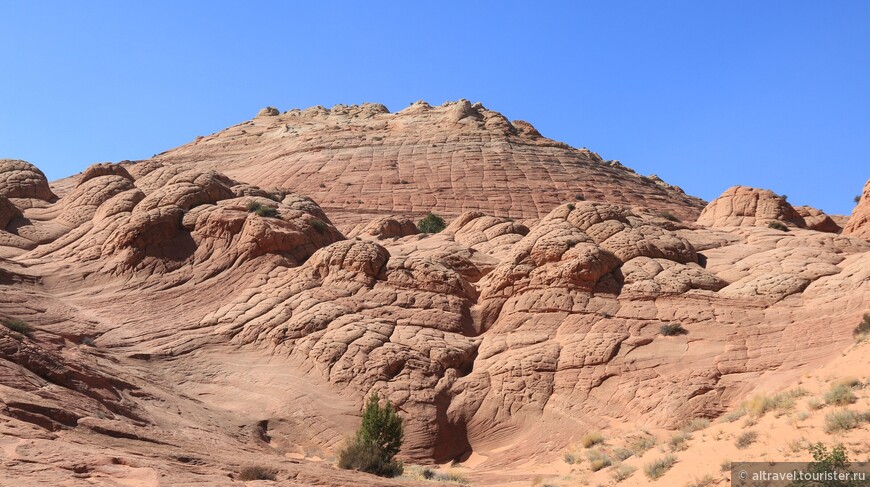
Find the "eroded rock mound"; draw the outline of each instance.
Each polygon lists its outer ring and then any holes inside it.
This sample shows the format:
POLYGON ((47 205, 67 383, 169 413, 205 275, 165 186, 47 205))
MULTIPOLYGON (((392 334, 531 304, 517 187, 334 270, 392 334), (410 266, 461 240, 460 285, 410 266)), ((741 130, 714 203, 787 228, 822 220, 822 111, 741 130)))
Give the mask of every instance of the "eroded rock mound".
POLYGON ((802 217, 806 224, 806 228, 818 231, 832 233, 840 233, 842 229, 831 216, 818 209, 808 206, 798 206, 793 209, 802 217))
POLYGON ((757 225, 767 225, 774 220, 802 228, 806 228, 806 223, 799 213, 782 197, 769 190, 759 189, 743 186, 735 186, 725 191, 722 195, 705 207, 697 221, 700 224, 712 227, 727 227, 757 225))
POLYGON ((414 222, 408 218, 396 217, 380 217, 368 223, 357 225, 347 234, 348 238, 359 237, 380 239, 391 238, 399 238, 418 234, 419 230, 414 222))
POLYGON ((849 235, 870 240, 870 179, 865 185, 861 198, 858 204, 853 211, 843 231, 843 235, 849 235))
MULTIPOLYGON (((588 149, 576 149, 542 136, 529 122, 512 121, 478 103, 461 100, 434 106, 419 101, 394 114, 379 104, 320 106, 280 113, 274 108, 264 109, 256 118, 157 156, 161 162, 190 169, 214 169, 243 182, 262 187, 282 186, 315 199, 337 223, 351 222, 347 229, 360 224, 360 213, 422 215, 430 211, 453 217, 467 211, 481 211, 489 215, 537 219, 564 202, 573 201, 580 195, 586 199, 672 212, 685 220, 696 220, 704 202, 660 181, 612 165, 588 149)), ((150 193, 144 182, 139 187, 150 193)))
POLYGON ((8 159, 0 159, 0 195, 10 198, 16 198, 27 199, 31 198, 46 201, 50 201, 57 198, 49 187, 46 177, 37 167, 25 161, 8 159))

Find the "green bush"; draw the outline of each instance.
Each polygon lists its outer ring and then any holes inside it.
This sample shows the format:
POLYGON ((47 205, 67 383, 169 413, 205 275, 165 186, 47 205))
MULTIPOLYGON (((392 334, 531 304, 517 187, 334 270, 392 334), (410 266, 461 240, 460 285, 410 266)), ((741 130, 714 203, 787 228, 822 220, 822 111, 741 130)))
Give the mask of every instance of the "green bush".
POLYGON ((856 204, 860 202, 861 198, 861 195, 856 195, 853 199, 853 200, 856 204))
POLYGON ((267 467, 259 466, 249 466, 242 469, 237 480, 243 481, 264 480, 276 480, 276 471, 267 467))
POLYGON ((362 423, 354 438, 339 453, 338 463, 340 468, 362 471, 385 477, 392 477, 401 475, 403 469, 402 464, 394 459, 404 441, 404 433, 402 421, 395 409, 389 401, 381 408, 378 393, 373 393, 369 398, 363 412, 362 423))
POLYGON ((772 221, 768 224, 768 228, 779 230, 784 232, 788 232, 789 228, 784 224, 778 221, 772 221))
POLYGON ((667 336, 673 336, 686 334, 689 332, 683 328, 681 324, 677 323, 669 323, 661 326, 660 331, 662 335, 667 336))
POLYGON ((661 211, 657 213, 657 217, 658 216, 672 222, 680 222, 681 220, 675 215, 669 211, 661 211))
POLYGON ((4 326, 12 331, 29 337, 32 331, 30 325, 26 322, 22 320, 15 318, 11 318, 6 317, 0 318, 0 322, 4 326))
POLYGON ((255 211, 258 216, 263 217, 274 218, 278 215, 277 209, 265 206, 262 206, 255 211))
MULTIPOLYGON (((809 449, 814 459, 806 468, 806 472, 812 477, 820 474, 827 475, 833 474, 837 476, 851 472, 850 468, 851 464, 845 451, 845 448, 841 444, 836 446, 829 452, 822 443, 818 443, 809 447, 809 449)), ((804 479, 799 479, 789 484, 789 487, 804 487, 824 485, 827 486, 851 486, 866 485, 865 481, 856 480, 856 481, 831 482, 821 483, 814 480, 804 479)))
POLYGON ((446 227, 445 221, 439 216, 431 212, 417 223, 418 228, 420 232, 425 233, 432 233, 430 234, 438 233, 445 229, 446 227))
POLYGON ((249 212, 255 212, 261 208, 262 204, 258 202, 254 201, 251 201, 247 203, 245 209, 249 212))
POLYGON ((672 455, 665 455, 667 456, 645 465, 644 470, 645 474, 652 480, 656 480, 663 476, 676 462, 677 460, 676 456, 672 455))
POLYGON ((312 225, 318 233, 322 234, 326 232, 327 226, 327 224, 323 221, 317 218, 313 218, 311 222, 312 225))

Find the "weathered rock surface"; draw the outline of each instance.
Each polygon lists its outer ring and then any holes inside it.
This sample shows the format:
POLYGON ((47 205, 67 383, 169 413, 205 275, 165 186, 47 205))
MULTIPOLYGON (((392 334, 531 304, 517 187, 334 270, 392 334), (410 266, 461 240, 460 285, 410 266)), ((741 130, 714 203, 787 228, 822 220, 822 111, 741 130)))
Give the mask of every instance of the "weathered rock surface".
POLYGON ((47 201, 52 200, 55 196, 49 187, 46 177, 39 169, 26 161, 7 159, 0 159, 0 195, 10 198, 35 199, 47 201))
POLYGON ((802 228, 806 228, 806 223, 799 213, 782 197, 769 190, 759 189, 743 186, 735 186, 725 191, 722 195, 705 207, 697 221, 700 224, 713 227, 726 227, 754 225, 766 225, 772 221, 778 221, 802 228))
POLYGON ((848 221, 843 230, 843 234, 854 236, 870 240, 870 179, 865 185, 861 198, 858 204, 853 211, 848 221))
POLYGON ((840 233, 842 228, 833 218, 822 211, 812 207, 806 206, 798 206, 793 208, 804 219, 807 228, 813 230, 832 233, 840 233))
POLYGON ((421 101, 393 114, 380 104, 295 109, 282 113, 269 106, 253 119, 160 155, 157 160, 186 168, 215 169, 233 178, 260 187, 281 186, 312 197, 331 215, 341 220, 343 214, 366 213, 421 215, 431 211, 446 215, 458 215, 465 211, 481 211, 490 215, 537 219, 561 204, 578 198, 671 211, 687 221, 696 219, 704 202, 654 177, 643 177, 619 164, 611 164, 587 149, 576 149, 544 137, 527 122, 510 122, 501 114, 465 100, 433 106, 421 101))
POLYGON ((735 186, 705 209, 695 225, 662 217, 661 210, 692 216, 697 202, 663 183, 541 137, 529 124, 508 121, 480 106, 457 102, 434 108, 420 102, 395 115, 378 105, 261 114, 257 119, 149 161, 120 165, 96 164, 52 194, 28 163, 4 161, 12 196, 0 195, 0 317, 22 319, 32 330, 22 335, 0 326, 0 482, 16 477, 49 484, 75 473, 68 484, 230 484, 246 463, 271 466, 285 485, 413 485, 328 469, 313 460, 330 459, 358 425, 359 406, 375 390, 398 406, 406 425, 405 460, 428 462, 480 456, 481 468, 521 464, 554 453, 602 424, 673 428, 694 417, 716 417, 762 385, 793 380, 841 355, 860 316, 870 310, 870 243, 865 238, 867 192, 841 235, 826 232, 826 215, 808 208, 795 209, 771 192, 735 186), (424 208, 411 195, 397 196, 405 184, 383 190, 382 157, 393 150, 400 164, 443 175, 446 152, 416 152, 432 144, 445 144, 469 169, 483 163, 513 178, 520 158, 550 175, 521 178, 516 204, 495 200, 494 193, 475 201, 500 210, 492 214, 458 200, 494 182, 451 175, 445 191, 448 227, 438 235, 418 234, 412 218, 392 215, 424 208), (318 202, 295 191, 304 186, 331 198, 314 168, 321 168, 337 189, 345 182, 373 188, 360 212, 343 212, 344 237, 318 202), (570 195, 567 178, 575 169, 589 175, 592 186, 624 189, 596 202, 584 185, 586 201, 562 202, 538 192, 544 182, 570 195), (687 333, 664 337, 660 327, 678 322, 687 333), (240 161, 257 153, 263 166, 248 168, 240 161), (788 223, 789 233, 766 227, 770 220, 788 223), (352 148, 349 138, 367 143, 352 148))

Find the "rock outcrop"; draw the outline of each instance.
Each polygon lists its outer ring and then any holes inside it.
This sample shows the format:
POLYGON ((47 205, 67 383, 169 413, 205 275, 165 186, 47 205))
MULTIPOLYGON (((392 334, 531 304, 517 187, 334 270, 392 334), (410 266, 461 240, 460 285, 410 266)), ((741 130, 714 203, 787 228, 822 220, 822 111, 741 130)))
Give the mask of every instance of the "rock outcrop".
POLYGON ((862 195, 857 205, 854 209, 843 231, 843 235, 849 235, 870 240, 870 179, 864 186, 862 195))
POLYGON ((782 197, 769 190, 759 189, 743 186, 734 186, 725 191, 722 195, 706 206, 696 221, 700 224, 712 227, 728 227, 758 225, 766 225, 773 221, 777 221, 802 228, 806 228, 806 223, 800 214, 782 197))
POLYGON ((465 211, 481 211, 489 215, 519 218, 540 218, 557 206, 578 198, 672 212, 687 221, 696 219, 705 202, 655 178, 647 178, 605 161, 593 152, 545 138, 527 122, 507 120, 502 114, 464 100, 433 106, 421 101, 393 114, 380 104, 295 109, 282 113, 272 107, 262 110, 256 118, 157 156, 161 162, 187 168, 214 169, 233 178, 259 187, 281 186, 312 197, 338 222, 348 222, 347 230, 359 224, 360 213, 381 216, 385 214, 423 215, 430 211, 454 217, 465 211))

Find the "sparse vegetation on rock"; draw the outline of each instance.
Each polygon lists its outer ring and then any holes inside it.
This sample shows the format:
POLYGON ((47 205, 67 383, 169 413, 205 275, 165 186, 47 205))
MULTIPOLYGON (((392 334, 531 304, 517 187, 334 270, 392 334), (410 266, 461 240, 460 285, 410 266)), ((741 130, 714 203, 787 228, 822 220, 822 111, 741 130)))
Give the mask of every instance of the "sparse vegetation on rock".
POLYGON ((657 213, 657 217, 658 216, 665 219, 666 220, 674 222, 680 222, 681 220, 675 215, 672 212, 668 211, 661 211, 657 213))
POLYGON ((688 332, 681 324, 677 323, 671 323, 660 326, 660 333, 665 336, 674 336, 687 334, 688 332))
POLYGON ((28 323, 23 320, 16 318, 4 317, 0 319, 0 324, 1 324, 12 331, 20 334, 29 337, 32 332, 32 329, 28 323))
POLYGON ((362 415, 362 423, 354 438, 339 452, 338 459, 339 468, 363 471, 385 477, 393 477, 401 474, 403 469, 402 464, 393 458, 399 451, 404 440, 404 428, 401 419, 391 403, 387 399, 384 406, 380 406, 380 396, 374 392, 368 399, 362 415))
POLYGON ((238 476, 238 480, 243 481, 265 480, 276 481, 276 471, 268 467, 260 466, 249 466, 242 468, 238 476))
POLYGON ((445 229, 446 227, 445 221, 439 216, 431 212, 417 223, 418 228, 421 233, 426 233, 433 234, 438 233, 445 229))
POLYGON ((768 228, 779 230, 784 232, 788 232, 789 230, 788 226, 780 222, 776 221, 772 221, 768 224, 768 228))
POLYGON ((748 447, 756 441, 758 437, 758 433, 754 431, 746 431, 738 436, 734 444, 740 449, 744 449, 748 447))

